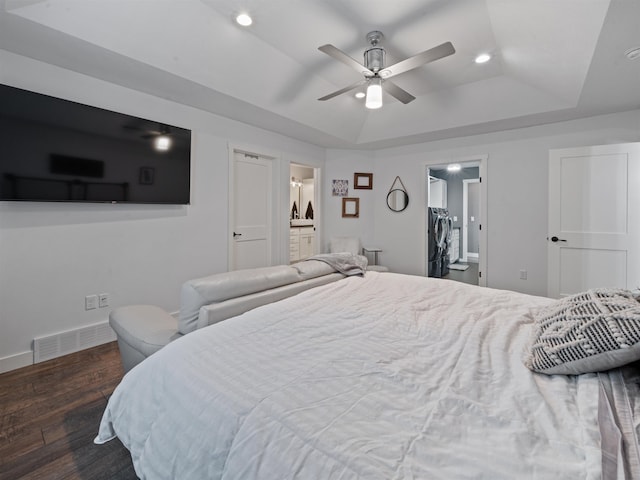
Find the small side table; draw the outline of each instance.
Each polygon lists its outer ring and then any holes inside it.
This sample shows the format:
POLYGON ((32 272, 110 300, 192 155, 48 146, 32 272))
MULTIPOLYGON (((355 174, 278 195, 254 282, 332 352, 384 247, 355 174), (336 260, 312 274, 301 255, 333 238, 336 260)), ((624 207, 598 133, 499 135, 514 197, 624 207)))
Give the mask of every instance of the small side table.
POLYGON ((381 248, 375 247, 363 247, 362 249, 366 256, 366 253, 372 253, 374 254, 373 261, 373 265, 377 265, 378 263, 378 254, 383 251, 381 248))

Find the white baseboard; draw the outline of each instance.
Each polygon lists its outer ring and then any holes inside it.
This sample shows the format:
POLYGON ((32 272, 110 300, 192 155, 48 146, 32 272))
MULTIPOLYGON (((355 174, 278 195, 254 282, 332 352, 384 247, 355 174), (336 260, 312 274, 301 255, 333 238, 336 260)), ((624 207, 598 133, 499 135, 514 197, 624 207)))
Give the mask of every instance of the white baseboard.
POLYGON ((472 263, 479 263, 479 255, 480 254, 476 253, 467 252, 466 257, 466 261, 472 263))
POLYGON ((25 352, 6 357, 0 358, 0 374, 21 368, 27 366, 33 365, 33 351, 27 351, 25 352))

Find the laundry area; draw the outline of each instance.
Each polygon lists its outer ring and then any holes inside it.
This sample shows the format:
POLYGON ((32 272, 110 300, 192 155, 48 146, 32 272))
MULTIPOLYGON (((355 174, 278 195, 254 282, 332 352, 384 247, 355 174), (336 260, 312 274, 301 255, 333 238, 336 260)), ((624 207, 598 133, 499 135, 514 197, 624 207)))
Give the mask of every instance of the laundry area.
POLYGON ((427 228, 427 276, 432 277, 449 279, 477 285, 478 277, 480 215, 479 186, 479 167, 472 165, 452 164, 428 169, 427 180, 428 185, 427 228))

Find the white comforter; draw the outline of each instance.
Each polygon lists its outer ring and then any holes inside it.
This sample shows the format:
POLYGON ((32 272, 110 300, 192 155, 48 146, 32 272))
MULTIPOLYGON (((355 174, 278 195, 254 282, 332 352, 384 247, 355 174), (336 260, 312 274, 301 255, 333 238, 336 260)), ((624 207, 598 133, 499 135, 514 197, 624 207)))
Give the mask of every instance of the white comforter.
POLYGON ((117 436, 130 451, 139 477, 151 479, 414 479, 590 479, 600 478, 601 460, 597 422, 598 379, 594 374, 577 377, 535 375, 524 367, 520 358, 530 332, 529 308, 546 304, 550 300, 511 292, 479 288, 444 280, 368 271, 365 278, 353 277, 311 290, 195 332, 173 342, 128 373, 110 399, 95 442, 102 443, 117 436))

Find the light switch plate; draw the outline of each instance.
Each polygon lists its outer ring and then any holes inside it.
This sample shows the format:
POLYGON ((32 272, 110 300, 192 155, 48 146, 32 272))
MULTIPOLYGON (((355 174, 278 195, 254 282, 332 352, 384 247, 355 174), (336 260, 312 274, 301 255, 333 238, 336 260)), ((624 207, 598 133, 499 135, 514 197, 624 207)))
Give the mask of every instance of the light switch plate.
POLYGON ((101 308, 108 307, 110 302, 110 294, 108 293, 103 293, 99 295, 99 308, 101 308))

